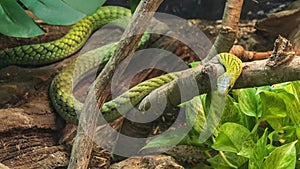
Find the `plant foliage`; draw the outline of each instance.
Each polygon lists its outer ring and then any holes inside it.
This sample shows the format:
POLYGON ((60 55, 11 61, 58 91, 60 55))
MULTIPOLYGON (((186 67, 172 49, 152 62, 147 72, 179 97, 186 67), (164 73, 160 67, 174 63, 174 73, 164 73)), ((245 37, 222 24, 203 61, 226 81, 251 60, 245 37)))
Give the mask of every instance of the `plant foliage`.
POLYGON ((24 37, 24 38, 36 36, 43 34, 44 32, 32 19, 26 12, 25 9, 29 10, 37 17, 41 20, 48 24, 63 25, 69 25, 73 24, 81 19, 85 16, 92 13, 103 4, 106 0, 89 0, 82 6, 82 1, 78 0, 22 0, 18 1, 14 0, 0 0, 0 18, 1 22, 0 27, 0 33, 4 34, 8 36, 19 37, 24 37))
MULTIPOLYGON (((197 142, 206 120, 207 110, 204 105, 208 98, 204 95, 198 96, 191 100, 180 105, 184 109, 186 114, 186 123, 191 129, 181 141, 175 140, 181 144, 192 145, 202 147, 206 147, 219 153, 213 157, 209 156, 208 162, 212 168, 220 169, 229 168, 269 169, 289 169, 300 168, 297 164, 297 160, 300 156, 298 140, 300 136, 300 82, 296 81, 267 86, 234 90, 227 97, 222 119, 210 140, 202 143, 197 142)), ((167 136, 159 136, 149 142, 143 149, 171 146, 167 139, 172 140, 184 131, 181 127, 169 133, 167 136)), ((192 65, 197 66, 197 63, 192 65)))

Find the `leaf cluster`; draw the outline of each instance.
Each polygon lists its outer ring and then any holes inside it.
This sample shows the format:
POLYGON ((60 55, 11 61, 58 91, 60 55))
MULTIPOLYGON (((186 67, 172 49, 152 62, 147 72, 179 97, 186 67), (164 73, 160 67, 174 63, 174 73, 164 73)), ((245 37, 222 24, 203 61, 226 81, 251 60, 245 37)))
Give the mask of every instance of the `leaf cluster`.
POLYGON ((222 169, 238 168, 261 169, 275 168, 278 169, 290 169, 299 168, 297 160, 300 156, 300 145, 298 142, 300 135, 300 118, 299 114, 300 110, 300 81, 296 81, 267 86, 234 90, 227 96, 225 106, 221 120, 218 126, 211 137, 203 143, 198 141, 200 134, 203 130, 209 110, 207 103, 210 99, 206 94, 196 97, 191 100, 180 105, 185 110, 186 120, 186 128, 180 128, 166 132, 168 133, 157 137, 150 141, 143 149, 174 146, 176 144, 196 146, 203 149, 208 155, 208 163, 211 168, 222 169), (214 157, 207 152, 219 152, 214 157))

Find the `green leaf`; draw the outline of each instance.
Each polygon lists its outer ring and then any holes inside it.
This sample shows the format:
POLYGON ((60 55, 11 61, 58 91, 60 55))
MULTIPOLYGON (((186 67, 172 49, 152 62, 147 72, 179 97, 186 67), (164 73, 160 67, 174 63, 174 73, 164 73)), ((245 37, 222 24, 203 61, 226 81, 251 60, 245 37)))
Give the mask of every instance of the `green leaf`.
POLYGON ((49 24, 64 25, 69 25, 73 24, 81 19, 86 15, 72 8, 60 0, 19 0, 30 10, 40 19, 49 24))
POLYGON ((300 101, 300 81, 295 81, 291 83, 293 90, 292 88, 292 93, 296 98, 299 103, 300 101))
MULTIPOLYGON (((284 133, 283 133, 280 141, 283 142, 290 142, 294 141, 298 139, 297 134, 297 129, 299 129, 299 126, 285 126, 284 128, 283 126, 284 133)), ((296 146, 298 144, 297 142, 296 146)))
POLYGON ((241 125, 234 123, 229 122, 222 125, 221 124, 220 130, 215 142, 212 147, 213 148, 216 150, 223 151, 233 152, 237 153, 241 150, 242 146, 242 144, 246 139, 250 132, 248 129, 241 125))
POLYGON ((24 37, 24 38, 41 35, 45 32, 37 26, 33 21, 25 12, 23 8, 14 0, 0 0, 0 18, 1 22, 0 27, 0 33, 4 34, 8 36, 19 37, 24 37))
POLYGON ((204 126, 206 120, 205 116, 206 118, 203 108, 202 103, 199 96, 197 97, 195 97, 191 100, 182 104, 181 106, 184 108, 185 108, 186 119, 187 121, 187 125, 195 131, 199 133, 201 132, 204 126))
POLYGON ((273 88, 270 86, 262 86, 257 88, 257 93, 260 93, 262 91, 272 91, 273 88))
POLYGON ((299 102, 293 94, 287 93, 279 93, 279 96, 283 99, 285 104, 286 104, 287 112, 288 117, 292 120, 293 123, 299 126, 300 126, 300 118, 299 114, 300 110, 300 104, 299 102))
MULTIPOLYGON (((240 168, 245 168, 241 166, 243 166, 247 163, 248 159, 241 156, 236 155, 235 153, 225 152, 224 153, 225 157, 227 158, 229 162, 236 166, 240 168)), ((211 165, 213 168, 214 169, 232 169, 224 159, 220 154, 217 155, 207 160, 211 165)))
POLYGON ((88 0, 84 1, 80 0, 61 0, 64 2, 69 6, 74 9, 79 11, 88 15, 91 15, 93 13, 107 1, 105 0, 88 0))
POLYGON ((151 148, 168 147, 174 146, 181 142, 188 133, 189 132, 188 129, 184 128, 177 128, 177 129, 169 131, 167 131, 151 140, 148 144, 141 149, 142 150, 151 148))
POLYGON ((291 119, 287 117, 283 118, 279 118, 269 119, 267 121, 270 126, 276 131, 279 132, 277 131, 282 131, 282 130, 284 127, 285 126, 292 124, 291 119))
MULTIPOLYGON (((297 131, 300 128, 297 126, 286 126, 281 128, 283 129, 280 131, 274 131, 270 133, 268 137, 270 140, 270 144, 275 144, 288 142, 288 143, 293 141, 298 140, 297 131)), ((297 149, 299 145, 299 144, 297 142, 296 147, 297 149)), ((269 148, 274 148, 270 146, 269 146, 269 148)), ((270 152, 273 150, 271 149, 269 150, 272 150, 268 152, 270 152)))
POLYGON ((134 13, 134 12, 136 9, 140 1, 141 0, 131 0, 129 1, 130 5, 130 8, 132 13, 134 13))
POLYGON ((263 164, 263 169, 295 169, 296 163, 296 150, 295 145, 297 141, 294 141, 294 142, 287 144, 284 145, 277 148, 273 151, 272 151, 263 164))
POLYGON ((224 160, 220 155, 217 155, 207 160, 211 165, 213 168, 214 169, 232 169, 224 160))
POLYGON ((290 85, 291 82, 282 82, 284 83, 280 83, 272 85, 274 89, 275 88, 277 89, 284 88, 289 85, 290 85))
POLYGON ((255 147, 256 142, 254 141, 256 136, 255 135, 251 133, 251 135, 250 133, 244 141, 243 141, 241 150, 238 154, 238 155, 248 158, 250 158, 250 156, 253 150, 254 145, 255 147))
POLYGON ((258 94, 256 94, 256 89, 254 88, 249 88, 245 89, 241 89, 238 98, 238 100, 241 111, 245 114, 249 116, 256 117, 260 117, 262 113, 262 107, 260 98, 258 94))
POLYGON ((248 166, 249 169, 260 169, 263 163, 265 155, 267 155, 267 146, 266 148, 267 140, 267 129, 265 129, 263 136, 260 138, 253 148, 253 149, 250 155, 248 166))
POLYGON ((251 126, 250 120, 246 116, 246 115, 241 112, 238 102, 237 104, 234 99, 229 95, 226 96, 226 101, 223 113, 221 120, 221 124, 228 122, 232 122, 240 124, 246 127, 247 128, 251 126))
POLYGON ((280 98, 278 94, 274 92, 264 91, 259 92, 262 104, 262 111, 263 111, 262 115, 262 119, 266 120, 267 119, 278 118, 282 118, 286 117, 287 113, 287 109, 285 105, 284 100, 281 98, 280 98))
POLYGON ((291 86, 285 85, 285 89, 281 88, 279 89, 275 89, 271 92, 260 92, 263 106, 263 119, 267 119, 267 122, 271 125, 273 129, 277 130, 281 130, 282 127, 287 126, 291 126, 295 124, 299 126, 300 126, 300 117, 297 112, 300 112, 300 104, 296 97, 292 94, 287 91, 292 91, 292 88, 289 87, 291 86), (291 119, 292 123, 290 121, 291 119))

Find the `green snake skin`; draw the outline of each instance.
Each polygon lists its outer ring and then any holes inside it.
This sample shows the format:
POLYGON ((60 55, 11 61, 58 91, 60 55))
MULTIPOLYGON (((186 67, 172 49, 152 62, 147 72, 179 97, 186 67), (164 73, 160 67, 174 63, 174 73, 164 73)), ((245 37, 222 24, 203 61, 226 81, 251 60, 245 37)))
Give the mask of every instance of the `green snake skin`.
MULTIPOLYGON (((224 97, 234 85, 235 82, 238 78, 242 71, 242 61, 234 55, 229 53, 220 53, 212 58, 209 62, 212 61, 213 63, 216 61, 224 66, 225 70, 225 72, 217 78, 217 90, 209 93, 213 93, 216 97, 217 98, 224 98, 224 97)), ((169 93, 167 88, 160 88, 160 89, 152 91, 151 94, 146 96, 139 104, 139 110, 143 111, 147 109, 148 109, 151 104, 152 103, 157 104, 155 103, 159 104, 160 100, 159 96, 162 95, 159 93, 169 93)), ((176 99, 171 99, 169 104, 174 106, 180 104, 180 100, 176 99)), ((173 96, 166 96, 169 98, 176 98, 176 96, 172 97, 173 96)), ((193 70, 189 72, 186 73, 194 72, 198 70, 193 70)), ((199 70, 202 71, 202 69, 199 70)), ((160 112, 155 112, 158 113, 160 112)))
MULTIPOLYGON (((79 79, 89 72, 94 69, 102 69, 114 52, 110 49, 115 48, 116 44, 110 44, 90 52, 86 53, 82 56, 78 58, 65 68, 54 78, 50 87, 50 96, 52 103, 57 111, 63 118, 69 122, 74 123, 78 123, 78 119, 77 114, 82 110, 83 104, 74 97, 73 92, 73 86, 81 80, 79 79), (100 57, 96 54, 99 53, 102 55, 100 57)), ((177 72, 164 75, 154 78, 148 80, 141 83, 114 99, 108 102, 104 103, 102 110, 102 114, 106 121, 110 122, 121 116, 118 110, 121 109, 123 113, 129 111, 132 107, 137 105, 142 99, 152 91, 161 86, 168 83, 173 80, 177 78, 181 75, 181 72, 177 72)))
MULTIPOLYGON (((5 50, 0 51, 0 69, 7 66, 12 65, 31 67, 47 65, 63 59, 75 53, 82 47, 93 32, 97 29, 106 24, 124 16, 131 16, 131 11, 125 8, 112 6, 98 8, 97 12, 84 18, 73 26, 65 36, 55 41, 39 44, 26 45, 5 50)), ((70 65, 66 66, 53 80, 49 91, 52 104, 58 113, 67 121, 73 123, 78 123, 77 112, 81 111, 83 104, 74 97, 73 92, 73 87, 89 72, 96 69, 100 70, 107 62, 114 52, 118 42, 104 46, 84 54, 80 57, 72 61, 70 65)), ((183 71, 167 74, 147 80, 130 89, 113 100, 105 103, 102 108, 102 113, 106 121, 110 122, 122 115, 118 111, 120 106, 123 112, 129 111, 132 107, 137 105, 140 101, 152 91, 172 81, 182 75, 183 71)), ((232 54, 223 53, 216 56, 220 62, 226 68, 226 72, 218 78, 218 92, 226 94, 234 84, 241 72, 241 61, 232 54)), ((150 36, 144 35, 140 43, 141 47, 150 36)))
POLYGON ((225 109, 226 96, 231 88, 233 87, 235 82, 238 78, 240 75, 242 71, 242 61, 234 55, 229 53, 222 53, 215 56, 218 60, 224 67, 225 69, 225 73, 219 76, 217 80, 217 90, 211 92, 207 94, 207 101, 210 102, 209 110, 204 127, 203 128, 200 133, 199 140, 200 144, 206 141, 212 134, 214 134, 215 129, 218 127, 223 115, 224 107, 225 109))
POLYGON ((242 71, 242 61, 234 55, 229 53, 221 53, 216 56, 220 63, 225 67, 226 71, 225 73, 218 77, 217 84, 217 90, 218 90, 220 94, 224 95, 228 93, 230 89, 234 86, 235 81, 237 80, 240 75, 242 71))
POLYGON ((112 6, 100 7, 94 14, 93 14, 84 18, 71 27, 68 33, 63 37, 55 41, 39 44, 26 45, 13 48, 6 50, 0 51, 0 69, 9 65, 16 65, 28 67, 40 66, 45 65, 56 62, 65 58, 73 54, 79 50, 85 44, 87 40, 94 31, 98 29, 104 25, 109 23, 119 18, 126 16, 131 16, 131 12, 127 9, 122 7, 112 6))

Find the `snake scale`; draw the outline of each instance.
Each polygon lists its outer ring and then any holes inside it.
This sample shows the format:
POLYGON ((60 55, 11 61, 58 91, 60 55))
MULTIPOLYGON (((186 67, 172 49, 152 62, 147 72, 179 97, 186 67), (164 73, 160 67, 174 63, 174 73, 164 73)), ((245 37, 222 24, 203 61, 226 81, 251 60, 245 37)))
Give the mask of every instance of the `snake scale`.
MULTIPOLYGON (((50 42, 39 44, 26 45, 0 51, 0 69, 12 65, 16 65, 26 67, 33 67, 47 65, 61 60, 77 52, 85 44, 87 40, 94 31, 100 28, 104 25, 111 22, 116 19, 126 16, 131 16, 131 11, 125 8, 114 6, 105 6, 99 8, 95 13, 84 18, 72 26, 68 33, 60 39, 50 42)), ((50 87, 49 93, 51 101, 56 111, 67 121, 73 123, 78 123, 77 112, 81 111, 83 104, 74 97, 73 92, 73 85, 80 81, 82 76, 92 69, 102 69, 109 59, 113 54, 118 42, 109 44, 87 53, 82 57, 75 59, 58 74, 53 80, 50 87)), ((182 75, 183 71, 166 74, 147 80, 135 86, 116 98, 104 104, 102 108, 102 113, 106 121, 112 121, 122 115, 117 111, 117 107, 131 103, 132 106, 125 106, 121 111, 127 111, 137 104, 152 91, 172 81, 182 75)), ((218 87, 219 91, 226 94, 234 84, 241 72, 241 61, 232 54, 224 53, 215 56, 219 61, 226 68, 226 72, 218 78, 218 87)), ((142 46, 146 40, 147 42, 148 36, 144 35, 140 43, 142 46)))

